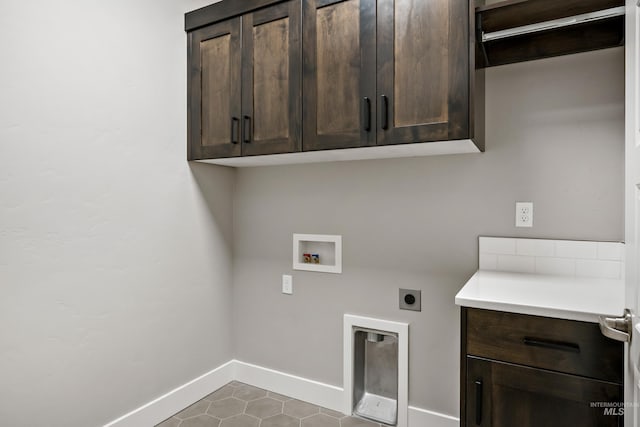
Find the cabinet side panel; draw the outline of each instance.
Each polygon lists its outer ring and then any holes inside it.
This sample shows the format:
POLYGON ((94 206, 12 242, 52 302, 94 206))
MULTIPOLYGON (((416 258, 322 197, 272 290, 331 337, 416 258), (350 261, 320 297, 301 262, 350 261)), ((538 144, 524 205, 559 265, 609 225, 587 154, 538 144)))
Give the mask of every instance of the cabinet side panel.
POLYGON ((394 118, 396 127, 409 126, 420 124, 444 122, 448 122, 449 60, 449 0, 395 0, 394 49, 394 89, 395 93, 394 118))
POLYGON ((460 422, 460 426, 466 426, 466 400, 467 382, 467 351, 466 347, 467 315, 467 310, 465 307, 461 307, 460 312, 460 353, 459 357, 460 361, 460 376, 459 380, 460 386, 460 403, 459 408, 460 422))
POLYGON ((209 146, 229 143, 231 129, 229 124, 230 112, 231 83, 230 74, 230 51, 231 35, 228 34, 200 42, 202 72, 202 145, 209 146))
POLYGON ((359 38, 360 28, 360 0, 349 0, 343 2, 330 5, 317 10, 317 133, 321 135, 326 134, 353 132, 358 134, 360 126, 359 88, 360 82, 360 42, 359 38))
POLYGON ((195 131, 200 129, 200 94, 199 90, 200 84, 200 71, 198 59, 199 59, 199 52, 195 46, 197 43, 194 39, 194 33, 187 33, 188 48, 187 57, 188 57, 187 98, 187 160, 191 161, 199 158, 199 134, 195 131))
POLYGON ((254 65, 253 69, 254 111, 254 141, 268 140, 289 137, 289 115, 288 111, 289 87, 289 17, 254 26, 252 35, 254 44, 253 55, 254 65))

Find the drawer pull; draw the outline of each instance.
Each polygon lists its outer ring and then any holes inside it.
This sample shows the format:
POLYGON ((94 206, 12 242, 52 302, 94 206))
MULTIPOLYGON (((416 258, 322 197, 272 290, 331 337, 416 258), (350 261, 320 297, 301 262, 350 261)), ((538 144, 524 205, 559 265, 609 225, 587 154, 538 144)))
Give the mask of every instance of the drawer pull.
POLYGON ((231 143, 233 144, 237 144, 239 139, 239 119, 236 117, 232 117, 231 124, 231 143))
POLYGON ((381 128, 386 131, 389 127, 389 112, 388 97, 385 95, 381 95, 381 128))
POLYGON ((523 341, 525 345, 544 348, 577 353, 580 353, 580 346, 577 344, 569 342, 565 342, 548 340, 532 338, 528 337, 524 337, 523 341))
POLYGON ((475 410, 475 425, 481 425, 482 421, 482 395, 483 393, 482 380, 475 380, 475 399, 476 403, 475 410))
POLYGON ((368 132, 372 131, 371 130, 371 101, 368 97, 364 97, 363 99, 364 105, 363 114, 364 130, 368 132))
POLYGON ((244 116, 243 117, 243 136, 244 134, 243 141, 246 143, 250 143, 252 138, 251 135, 251 117, 247 115, 246 115, 244 116))

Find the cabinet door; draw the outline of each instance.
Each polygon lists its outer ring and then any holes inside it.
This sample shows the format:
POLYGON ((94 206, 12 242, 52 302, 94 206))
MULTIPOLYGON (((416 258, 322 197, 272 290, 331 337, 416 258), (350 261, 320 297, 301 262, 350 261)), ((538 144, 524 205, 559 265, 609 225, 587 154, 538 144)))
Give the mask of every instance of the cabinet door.
POLYGON ((240 18, 235 18, 197 30, 189 34, 189 68, 188 85, 189 101, 188 110, 189 160, 240 156, 241 152, 240 139, 241 88, 240 75, 240 18))
POLYGON ((565 427, 570 426, 593 427, 615 427, 621 425, 620 408, 614 406, 607 412, 603 406, 611 403, 616 404, 623 401, 622 385, 577 376, 493 361, 479 358, 467 357, 466 408, 465 412, 466 426, 497 427, 565 427))
POLYGON ((470 59, 469 36, 469 0, 378 0, 378 55, 377 59, 378 75, 378 97, 379 117, 377 143, 381 145, 469 138, 469 75, 470 59))
POLYGON ((242 109, 242 155, 272 154, 299 151, 301 146, 301 31, 300 23, 301 17, 300 0, 291 0, 243 16, 242 86, 243 90, 242 109))
POLYGON ((375 145, 375 84, 375 26, 376 0, 309 0, 304 3, 303 16, 304 42, 304 140, 303 147, 304 151, 375 145))

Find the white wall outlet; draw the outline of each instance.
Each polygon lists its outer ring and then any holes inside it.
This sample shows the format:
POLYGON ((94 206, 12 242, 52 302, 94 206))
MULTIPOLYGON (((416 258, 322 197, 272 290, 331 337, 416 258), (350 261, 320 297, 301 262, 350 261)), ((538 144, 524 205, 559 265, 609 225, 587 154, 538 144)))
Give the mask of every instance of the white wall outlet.
POLYGON ((533 202, 516 202, 516 208, 515 227, 533 227, 533 202))
POLYGON ((292 276, 290 275, 282 275, 282 293, 287 294, 293 294, 292 276))

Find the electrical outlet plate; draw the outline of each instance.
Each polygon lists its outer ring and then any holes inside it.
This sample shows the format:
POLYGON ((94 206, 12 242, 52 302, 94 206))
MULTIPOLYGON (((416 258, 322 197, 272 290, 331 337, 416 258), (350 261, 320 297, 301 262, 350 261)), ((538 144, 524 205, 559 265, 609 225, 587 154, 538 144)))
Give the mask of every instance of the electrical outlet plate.
POLYGON ((290 275, 282 275, 282 293, 287 294, 291 294, 293 293, 292 280, 292 276, 290 275))
POLYGON ((533 226, 533 202, 516 202, 516 207, 515 226, 518 227, 529 227, 529 228, 533 226))
POLYGON ((421 311, 421 290, 399 289, 399 308, 403 310, 421 311), (413 296, 413 303, 409 303, 406 298, 409 295, 413 296))

